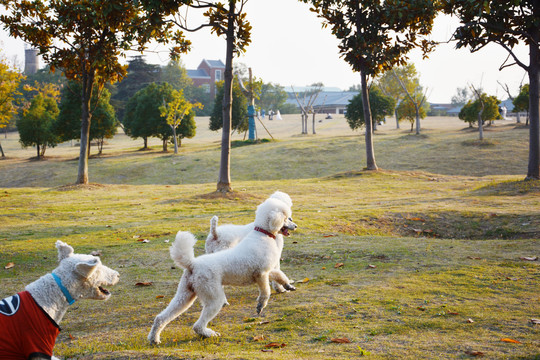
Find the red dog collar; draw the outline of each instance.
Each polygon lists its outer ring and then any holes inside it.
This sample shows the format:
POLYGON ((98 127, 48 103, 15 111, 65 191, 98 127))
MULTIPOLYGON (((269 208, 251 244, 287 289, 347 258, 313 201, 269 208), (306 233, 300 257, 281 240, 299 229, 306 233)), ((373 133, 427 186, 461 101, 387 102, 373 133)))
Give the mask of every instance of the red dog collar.
POLYGON ((276 236, 268 231, 259 227, 255 227, 254 230, 258 231, 265 234, 270 237, 274 239, 276 238, 276 236))

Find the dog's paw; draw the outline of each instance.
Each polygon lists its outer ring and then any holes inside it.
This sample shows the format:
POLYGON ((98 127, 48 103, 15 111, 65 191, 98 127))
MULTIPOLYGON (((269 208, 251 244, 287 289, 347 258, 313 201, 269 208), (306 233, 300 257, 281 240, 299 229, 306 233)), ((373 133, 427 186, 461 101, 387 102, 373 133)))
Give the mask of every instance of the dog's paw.
POLYGON ((257 308, 257 314, 260 315, 265 307, 266 306, 262 303, 258 303, 257 308))
POLYGON ((205 329, 194 329, 196 333, 203 337, 208 338, 213 337, 217 337, 221 336, 220 333, 214 331, 208 328, 203 328, 205 329))
POLYGON ((285 284, 283 285, 286 290, 289 291, 295 291, 296 289, 293 285, 289 284, 285 284))

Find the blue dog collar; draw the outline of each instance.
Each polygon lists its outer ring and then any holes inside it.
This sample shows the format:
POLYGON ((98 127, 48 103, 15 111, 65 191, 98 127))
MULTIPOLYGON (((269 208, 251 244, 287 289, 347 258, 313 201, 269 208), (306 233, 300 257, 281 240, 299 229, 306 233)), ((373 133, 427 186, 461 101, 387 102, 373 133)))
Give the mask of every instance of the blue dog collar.
POLYGON ((51 274, 64 295, 69 305, 72 305, 75 301, 70 294, 67 288, 62 284, 61 280, 55 273, 51 273, 51 274))

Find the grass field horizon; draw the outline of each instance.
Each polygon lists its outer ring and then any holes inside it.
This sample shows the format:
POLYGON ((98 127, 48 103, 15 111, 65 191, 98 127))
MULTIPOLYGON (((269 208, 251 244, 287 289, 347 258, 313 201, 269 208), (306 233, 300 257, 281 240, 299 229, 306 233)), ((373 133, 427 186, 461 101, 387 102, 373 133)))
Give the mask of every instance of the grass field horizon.
MULTIPOLYGON (((0 299, 24 289, 25 285, 55 268, 56 259, 54 243, 58 238, 83 253, 100 250, 103 263, 119 271, 122 277, 109 302, 81 301, 67 311, 54 355, 67 359, 343 359, 365 357, 369 359, 467 359, 482 356, 491 359, 540 359, 540 326, 533 321, 540 318, 538 286, 540 241, 540 181, 525 181, 528 156, 528 128, 511 121, 499 121, 486 129, 484 142, 478 142, 478 132, 456 118, 437 117, 424 120, 421 136, 410 133, 408 123, 396 129, 392 117, 374 135, 376 159, 381 171, 365 171, 365 148, 362 132, 351 132, 342 116, 316 123, 317 135, 300 135, 300 115, 285 115, 283 121, 263 121, 276 141, 233 147, 231 157, 232 194, 216 195, 220 133, 207 130, 207 118, 198 118, 197 137, 184 140, 179 154, 162 153, 160 139, 151 139, 151 151, 140 151, 143 141, 130 139, 121 133, 107 142, 103 155, 90 158, 89 186, 75 186, 78 148, 67 143, 46 151, 46 160, 35 161, 35 149, 21 149, 15 133, 0 140, 8 159, 0 160, 0 299), (177 230, 189 230, 197 236, 196 255, 202 254, 211 216, 218 215, 222 224, 252 222, 255 207, 276 189, 289 193, 293 200, 293 218, 300 228, 285 241, 281 267, 295 282, 298 291, 273 295, 262 317, 255 316, 257 287, 226 287, 229 305, 213 321, 211 327, 223 335, 216 339, 199 339, 191 329, 201 310, 197 303, 162 332, 163 344, 153 347, 145 340, 153 320, 174 295, 182 269, 174 269, 167 250, 177 230), (135 286, 141 282, 151 282, 151 286, 135 286)), ((266 131, 258 124, 258 138, 270 138, 266 131)), ((234 134, 232 140, 241 141, 244 134, 234 134)))

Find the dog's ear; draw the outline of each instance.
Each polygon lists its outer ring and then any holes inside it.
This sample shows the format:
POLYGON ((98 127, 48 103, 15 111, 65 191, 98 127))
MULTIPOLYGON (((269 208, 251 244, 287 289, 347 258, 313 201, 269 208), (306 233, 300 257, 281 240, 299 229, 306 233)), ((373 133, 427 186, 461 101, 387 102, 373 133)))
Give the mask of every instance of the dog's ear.
POLYGON ((85 278, 88 278, 97 268, 100 263, 99 259, 95 258, 88 261, 83 261, 76 264, 76 272, 80 275, 85 278))
POLYGON ((283 225, 285 218, 285 216, 282 211, 276 210, 274 210, 269 213, 269 222, 268 222, 270 229, 267 229, 272 232, 276 232, 280 230, 283 225))
POLYGON ((56 247, 58 251, 58 260, 59 262, 68 257, 72 256, 74 252, 73 248, 67 244, 57 239, 56 243, 56 247))

